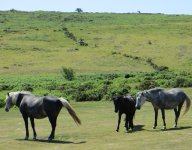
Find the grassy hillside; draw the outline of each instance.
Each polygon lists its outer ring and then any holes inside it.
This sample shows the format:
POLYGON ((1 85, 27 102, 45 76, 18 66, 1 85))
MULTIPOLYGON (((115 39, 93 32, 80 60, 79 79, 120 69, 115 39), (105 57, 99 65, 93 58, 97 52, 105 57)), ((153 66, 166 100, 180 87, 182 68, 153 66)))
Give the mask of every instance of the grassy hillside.
POLYGON ((178 72, 183 70, 191 72, 192 56, 192 27, 192 16, 188 15, 182 15, 178 16, 174 15, 154 14, 115 14, 85 13, 81 14, 75 13, 49 12, 22 12, 13 10, 11 11, 0 11, 0 75, 23 75, 46 74, 58 74, 61 66, 72 67, 76 72, 83 73, 108 72, 143 71, 150 71, 155 70, 145 61, 150 57, 155 64, 159 66, 166 66, 178 72), (80 46, 81 42, 87 43, 89 46, 80 46), (69 38, 68 34, 64 34, 66 31, 71 34, 73 38, 69 38))

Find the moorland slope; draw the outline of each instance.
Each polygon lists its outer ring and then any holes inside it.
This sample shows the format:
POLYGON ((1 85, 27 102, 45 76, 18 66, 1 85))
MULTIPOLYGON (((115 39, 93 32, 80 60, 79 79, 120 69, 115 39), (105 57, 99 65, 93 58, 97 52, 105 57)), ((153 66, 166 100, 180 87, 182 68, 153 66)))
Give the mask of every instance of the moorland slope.
POLYGON ((191 73, 192 55, 192 15, 175 15, 153 14, 123 14, 101 13, 74 13, 52 12, 36 11, 38 12, 25 12, 12 10, 10 11, 0 11, 0 71, 0 75, 23 75, 46 74, 58 74, 62 66, 73 68, 76 72, 83 73, 117 72, 134 71, 151 71, 155 69, 146 61, 150 58, 155 65, 160 66, 166 66, 178 72, 183 70, 191 73))

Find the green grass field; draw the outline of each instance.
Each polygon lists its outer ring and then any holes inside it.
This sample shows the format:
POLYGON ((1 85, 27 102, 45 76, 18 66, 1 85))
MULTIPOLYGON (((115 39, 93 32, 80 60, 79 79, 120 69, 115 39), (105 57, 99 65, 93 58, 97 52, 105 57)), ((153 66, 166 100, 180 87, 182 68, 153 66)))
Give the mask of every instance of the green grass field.
MULTIPOLYGON (((162 131, 163 124, 160 111, 159 110, 158 125, 156 130, 151 130, 154 123, 154 114, 152 105, 147 101, 140 110, 137 110, 134 121, 135 129, 126 134, 124 126, 123 114, 119 133, 116 133, 117 122, 118 118, 116 113, 114 113, 114 106, 112 101, 90 102, 77 102, 71 101, 71 104, 78 115, 82 122, 83 125, 77 126, 71 117, 67 112, 65 108, 63 108, 58 117, 56 131, 56 136, 54 141, 48 144, 47 139, 51 131, 51 126, 47 118, 43 119, 35 120, 37 135, 37 140, 32 140, 32 129, 29 127, 30 136, 28 141, 23 140, 25 136, 25 131, 24 122, 18 109, 11 109, 8 113, 3 110, 5 109, 0 109, 1 118, 0 127, 0 141, 1 149, 72 149, 80 150, 85 149, 90 150, 103 149, 133 149, 137 150, 144 149, 177 149, 179 150, 184 149, 189 150, 192 146, 191 118, 192 114, 191 110, 184 116, 179 119, 177 128, 173 129, 174 121, 174 110, 166 110, 165 114, 167 126, 167 130, 162 131)), ((192 100, 191 88, 184 88, 184 90, 192 100)))
POLYGON ((0 75, 23 75, 46 74, 58 74, 59 70, 62 66, 71 67, 78 73, 112 72, 141 71, 152 71, 153 69, 150 65, 146 63, 147 58, 152 58, 153 62, 159 66, 167 66, 177 72, 184 70, 191 72, 192 56, 192 43, 191 39, 192 33, 192 17, 189 15, 182 15, 146 14, 99 14, 85 13, 81 14, 75 13, 47 12, 36 12, 6 11, 0 11, 0 48, 1 52, 0 59, 0 75), (69 38, 64 35, 64 27, 76 37, 76 41, 69 38), (80 46, 79 44, 81 38, 89 46, 80 46), (123 57, 124 54, 132 57, 123 57), (138 56, 141 59, 133 59, 138 56))

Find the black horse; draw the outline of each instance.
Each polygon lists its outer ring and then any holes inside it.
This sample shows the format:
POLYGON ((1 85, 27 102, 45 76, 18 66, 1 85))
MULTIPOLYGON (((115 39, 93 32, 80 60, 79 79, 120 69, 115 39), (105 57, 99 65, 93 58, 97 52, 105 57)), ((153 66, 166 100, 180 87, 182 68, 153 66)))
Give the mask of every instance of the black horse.
POLYGON ((28 117, 30 118, 31 124, 33 131, 33 139, 36 139, 37 134, 36 134, 34 122, 34 118, 40 119, 44 118, 48 116, 50 122, 52 127, 52 131, 48 139, 48 141, 50 141, 55 138, 54 137, 56 125, 56 121, 59 113, 61 109, 63 106, 67 109, 69 113, 77 124, 81 124, 81 122, 75 112, 67 101, 67 100, 53 96, 36 97, 28 92, 10 92, 12 93, 8 93, 6 97, 6 102, 5 111, 7 111, 7 112, 15 105, 20 108, 20 111, 23 117, 25 124, 26 131, 26 135, 25 140, 28 140, 29 136, 28 125, 28 117))
POLYGON ((129 94, 125 96, 120 95, 120 96, 113 97, 113 98, 115 109, 116 114, 118 112, 119 112, 118 115, 119 119, 118 117, 118 125, 116 131, 117 132, 119 131, 119 127, 121 120, 121 116, 124 112, 126 115, 125 122, 125 126, 127 133, 130 128, 132 129, 134 128, 133 125, 133 118, 135 114, 136 108, 135 109, 136 102, 136 98, 132 95, 129 94), (128 121, 129 123, 129 128, 128 125, 128 121))

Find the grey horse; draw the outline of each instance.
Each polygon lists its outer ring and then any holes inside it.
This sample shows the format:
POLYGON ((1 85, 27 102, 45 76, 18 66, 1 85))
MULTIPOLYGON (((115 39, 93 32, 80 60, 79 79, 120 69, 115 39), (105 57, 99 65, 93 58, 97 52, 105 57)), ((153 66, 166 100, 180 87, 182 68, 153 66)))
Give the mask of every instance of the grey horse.
POLYGON ((25 124, 26 132, 26 136, 24 139, 24 140, 28 140, 29 136, 28 125, 28 117, 30 118, 31 124, 33 131, 33 139, 36 139, 37 134, 36 134, 34 122, 34 118, 41 119, 47 117, 48 117, 52 127, 52 131, 48 139, 48 141, 50 141, 55 138, 54 137, 56 125, 56 121, 59 113, 61 109, 63 106, 67 109, 69 113, 77 124, 81 124, 81 122, 75 112, 67 101, 68 100, 66 100, 62 98, 58 98, 54 96, 50 96, 36 97, 30 93, 28 92, 22 91, 24 92, 17 91, 19 92, 12 92, 7 94, 6 98, 6 102, 5 111, 7 111, 7 112, 15 105, 19 108, 24 120, 25 124))
POLYGON ((151 102, 154 108, 155 114, 155 121, 154 125, 152 129, 155 129, 157 125, 158 109, 161 109, 162 114, 163 124, 164 125, 163 129, 166 129, 165 116, 165 109, 174 109, 175 113, 175 121, 174 128, 177 127, 177 123, 183 103, 186 101, 186 105, 183 115, 188 112, 189 109, 191 105, 191 101, 189 97, 183 91, 179 89, 173 89, 169 91, 165 91, 164 89, 159 88, 156 88, 145 91, 139 92, 137 94, 137 102, 136 109, 140 109, 144 103, 146 101, 147 101, 151 102), (178 111, 177 109, 178 106, 178 111))

